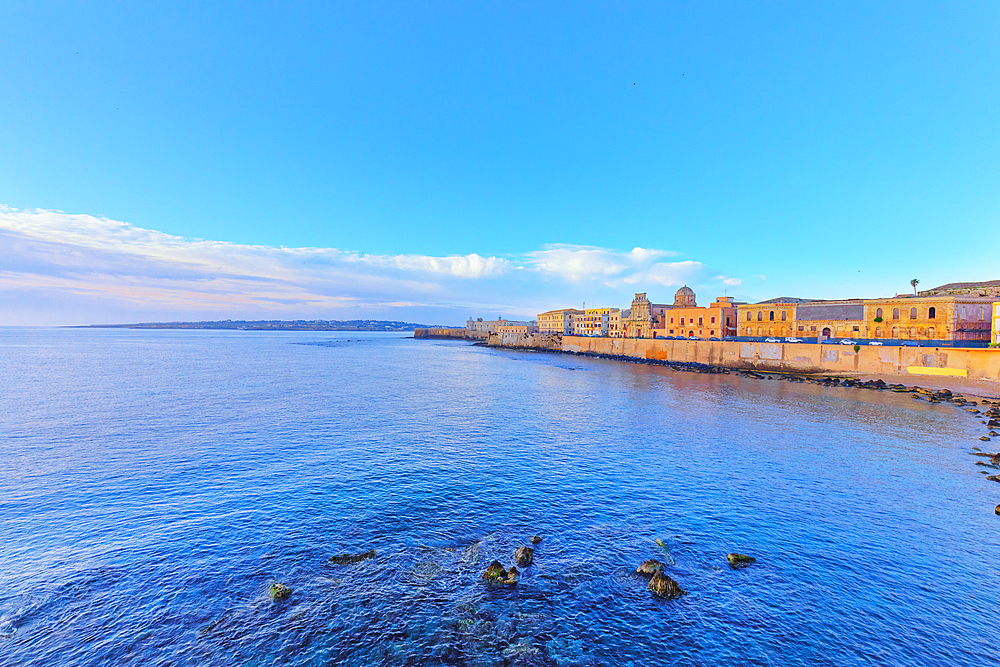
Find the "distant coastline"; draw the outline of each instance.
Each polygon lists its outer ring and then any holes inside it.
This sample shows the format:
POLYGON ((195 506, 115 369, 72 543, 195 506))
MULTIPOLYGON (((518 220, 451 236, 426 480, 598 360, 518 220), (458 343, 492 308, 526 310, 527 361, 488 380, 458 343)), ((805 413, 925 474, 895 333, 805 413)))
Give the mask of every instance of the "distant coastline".
POLYGON ((428 326, 423 324, 395 321, 369 320, 296 320, 292 321, 272 320, 245 321, 241 320, 224 320, 222 321, 176 322, 152 322, 148 323, 80 325, 68 328, 104 328, 214 330, 283 331, 365 331, 388 332, 405 332, 428 326))

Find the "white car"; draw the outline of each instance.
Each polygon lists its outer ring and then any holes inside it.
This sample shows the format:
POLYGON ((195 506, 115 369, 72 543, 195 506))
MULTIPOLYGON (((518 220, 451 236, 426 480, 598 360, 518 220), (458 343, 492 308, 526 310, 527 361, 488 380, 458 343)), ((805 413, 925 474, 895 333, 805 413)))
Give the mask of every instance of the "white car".
POLYGON ((878 341, 871 341, 867 344, 870 346, 882 346, 883 344, 882 342, 878 341))
POLYGON ((804 342, 800 339, 793 337, 789 337, 785 338, 785 343, 801 343, 804 342))
POLYGON ((844 345, 853 345, 851 346, 858 344, 854 341, 845 339, 839 342, 839 344, 844 345))
POLYGON ((777 343, 781 342, 777 339, 775 338, 768 338, 763 342, 768 343, 777 343))

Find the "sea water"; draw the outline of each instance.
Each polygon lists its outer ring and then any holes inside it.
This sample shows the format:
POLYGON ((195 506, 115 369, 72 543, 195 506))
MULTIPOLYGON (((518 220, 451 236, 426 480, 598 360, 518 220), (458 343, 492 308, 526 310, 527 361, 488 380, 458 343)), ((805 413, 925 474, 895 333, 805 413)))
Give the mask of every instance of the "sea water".
POLYGON ((913 401, 908 395, 685 372, 567 355, 496 350, 461 342, 413 340, 408 334, 68 329, 1 329, 0 334, 0 665, 974 665, 997 664, 999 485, 986 479, 971 453, 986 429, 976 417, 950 405, 913 401), (490 586, 480 576, 493 559, 513 565, 513 551, 542 537, 516 588, 490 586), (648 558, 659 558, 687 593, 678 600, 657 599, 633 570, 648 558), (756 565, 733 571, 725 559, 732 550, 755 556, 756 565), (376 557, 337 567, 329 556, 371 550, 376 557), (271 601, 267 590, 276 581, 293 589, 288 600, 271 601))

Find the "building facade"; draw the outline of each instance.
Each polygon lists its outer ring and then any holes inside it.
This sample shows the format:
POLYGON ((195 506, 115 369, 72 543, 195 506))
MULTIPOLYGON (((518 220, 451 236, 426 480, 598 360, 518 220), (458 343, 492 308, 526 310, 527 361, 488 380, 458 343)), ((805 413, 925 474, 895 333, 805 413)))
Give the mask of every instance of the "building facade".
POLYGON ((993 304, 992 323, 992 333, 991 342, 993 346, 1000 346, 1000 302, 996 302, 993 304))
POLYGON ((467 322, 466 327, 466 334, 470 337, 479 337, 484 338, 488 333, 496 331, 497 327, 508 326, 516 326, 537 327, 537 321, 518 321, 499 318, 495 320, 488 320, 484 321, 482 317, 475 320, 470 317, 467 322))
POLYGON ((584 314, 583 310, 569 308, 544 312, 538 315, 538 331, 541 333, 560 333, 564 335, 574 335, 576 318, 584 314))
POLYGON ((583 336, 601 336, 606 337, 610 335, 610 329, 612 314, 618 310, 611 308, 593 308, 585 310, 582 316, 578 316, 575 321, 575 331, 574 335, 583 336))
POLYGON ((738 335, 750 337, 789 337, 830 339, 859 338, 869 340, 910 340, 989 341, 992 299, 975 296, 946 296, 924 297, 898 296, 882 299, 826 301, 788 300, 778 299, 757 304, 739 304, 738 309, 738 335))
POLYGON ((636 293, 631 306, 628 317, 623 322, 623 327, 624 333, 623 337, 628 338, 652 338, 652 305, 645 293, 636 293))
POLYGON ((690 293, 690 299, 679 293, 675 300, 675 305, 679 300, 689 302, 693 305, 677 305, 663 310, 655 309, 653 325, 654 335, 708 338, 736 335, 737 307, 732 297, 717 297, 715 302, 707 307, 697 307, 694 303, 694 292, 690 293))

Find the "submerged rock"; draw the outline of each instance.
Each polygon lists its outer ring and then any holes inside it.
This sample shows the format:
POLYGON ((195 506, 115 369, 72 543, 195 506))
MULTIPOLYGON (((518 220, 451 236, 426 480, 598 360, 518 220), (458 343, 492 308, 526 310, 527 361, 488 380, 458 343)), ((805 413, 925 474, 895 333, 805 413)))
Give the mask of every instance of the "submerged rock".
POLYGON ((503 582, 507 577, 507 572, 503 566, 498 560, 493 560, 482 576, 483 579, 494 582, 503 582))
POLYGON ((990 463, 994 465, 1000 465, 1000 453, 996 454, 995 454, 990 457, 990 463))
POLYGON ((640 575, 647 577, 651 577, 658 572, 663 572, 663 564, 653 558, 644 562, 637 568, 635 572, 640 575))
POLYGON ((991 438, 987 436, 981 436, 980 439, 981 441, 985 441, 987 442, 991 440, 991 438))
POLYGON ((335 565, 351 564, 375 557, 376 553, 374 549, 354 555, 347 553, 331 556, 328 562, 335 565))
POLYGON ((672 599, 682 596, 684 592, 676 581, 659 571, 654 573, 648 584, 648 589, 657 596, 672 599))
POLYGON ((272 600, 282 600, 288 598, 292 592, 291 588, 281 583, 272 583, 269 589, 269 595, 272 600))
POLYGON ((747 555, 736 553, 731 553, 727 555, 727 559, 731 567, 735 569, 746 567, 756 562, 755 558, 747 555))
POLYGON ((995 509, 995 514, 1000 515, 1000 505, 999 503, 995 509))
POLYGON ((532 545, 533 544, 539 544, 542 540, 541 536, 535 535, 531 538, 532 545))
POLYGON ((525 567, 531 565, 533 561, 533 550, 531 547, 523 546, 516 550, 514 557, 518 566, 525 567))

